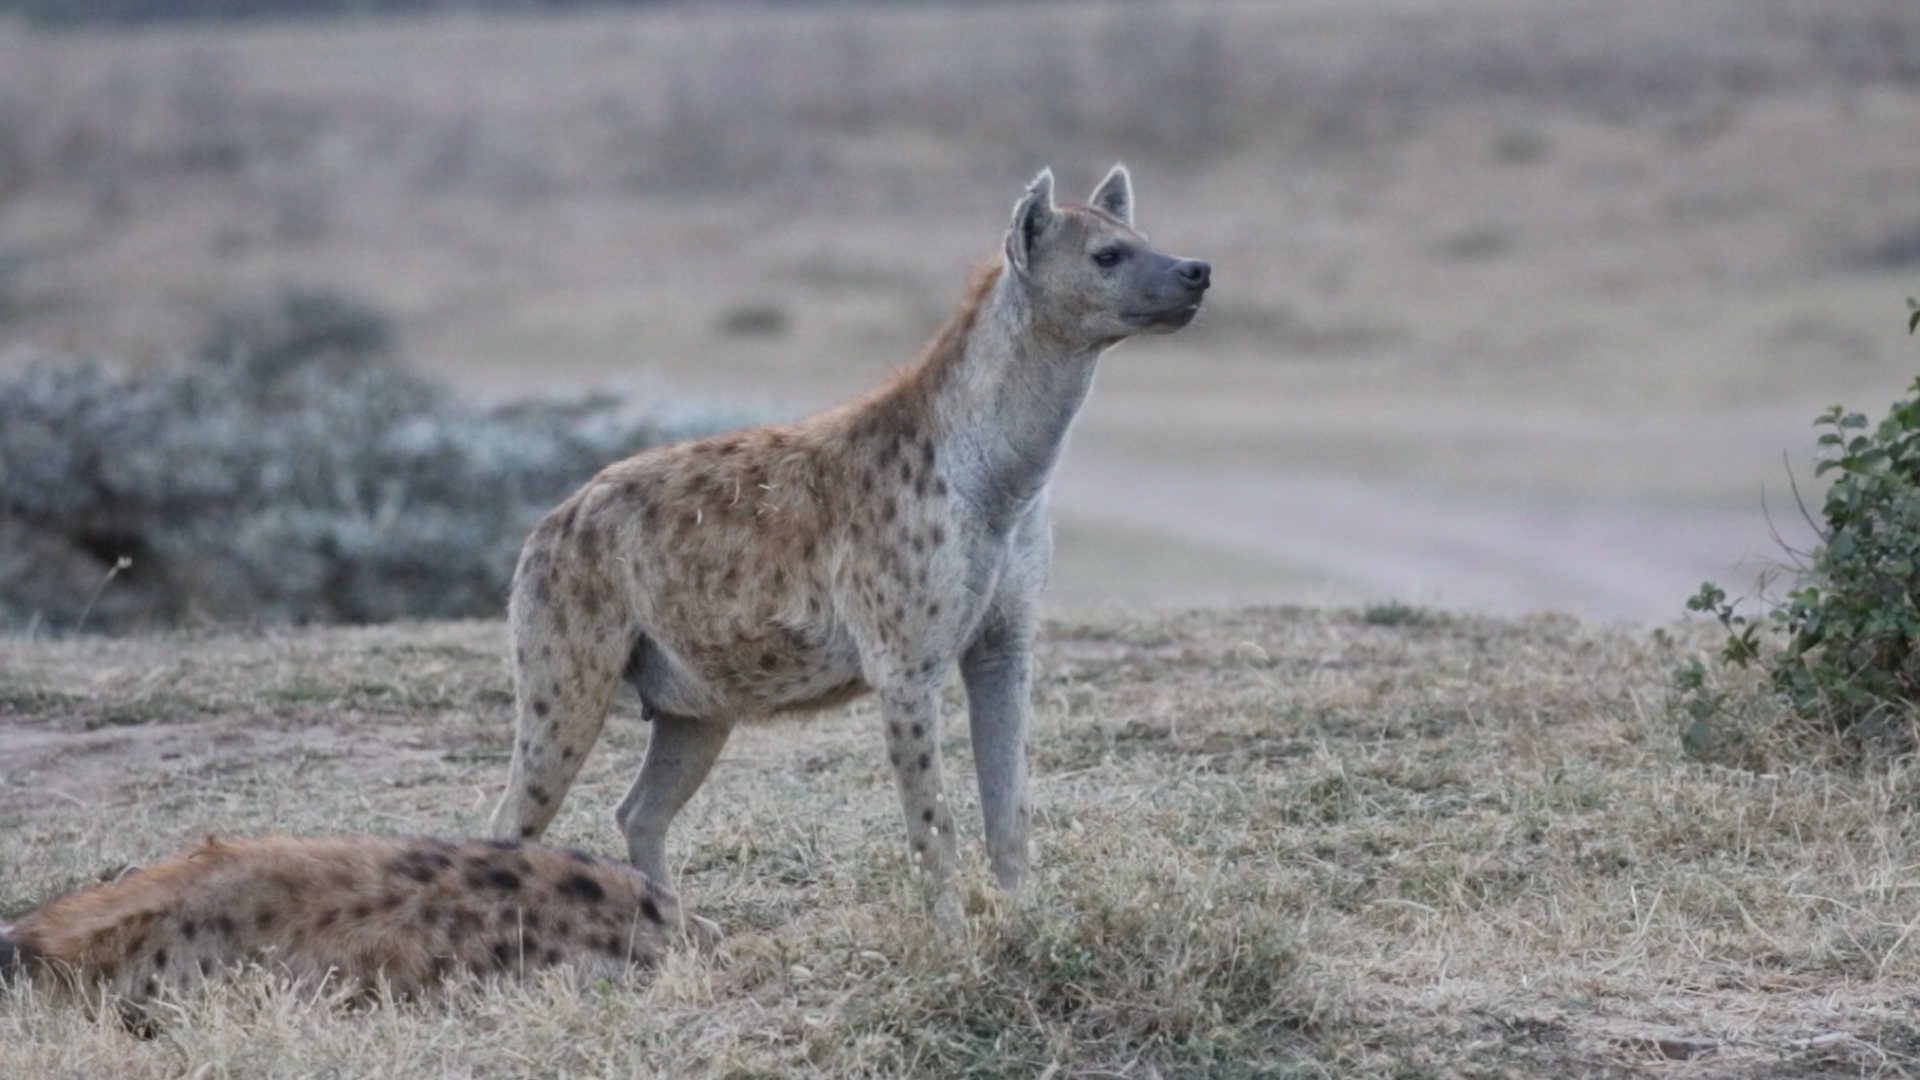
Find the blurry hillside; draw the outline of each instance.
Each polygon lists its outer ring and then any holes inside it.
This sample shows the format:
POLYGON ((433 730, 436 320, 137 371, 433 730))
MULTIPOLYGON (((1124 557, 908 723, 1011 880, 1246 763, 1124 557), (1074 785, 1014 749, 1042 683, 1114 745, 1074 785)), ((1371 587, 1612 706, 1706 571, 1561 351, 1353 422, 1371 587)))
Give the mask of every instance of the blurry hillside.
POLYGON ((193 350, 212 310, 268 287, 341 289, 390 309, 404 361, 485 400, 596 387, 794 412, 830 401, 909 359, 976 259, 990 256, 1019 185, 1043 163, 1076 189, 1118 158, 1134 166, 1143 226, 1166 247, 1212 260, 1218 280, 1201 322, 1176 337, 1124 348, 1108 361, 1061 478, 1061 602, 1405 598, 1511 609, 1550 605, 1643 618, 1677 612, 1685 592, 1746 556, 1775 554, 1760 499, 1792 523, 1781 453, 1804 454, 1813 414, 1836 399, 1869 410, 1911 380, 1903 298, 1920 290, 1920 8, 1904 0, 1316 2, 1299 3, 733 6, 57 30, 0 25, 0 368, 51 355, 160 367, 193 350))

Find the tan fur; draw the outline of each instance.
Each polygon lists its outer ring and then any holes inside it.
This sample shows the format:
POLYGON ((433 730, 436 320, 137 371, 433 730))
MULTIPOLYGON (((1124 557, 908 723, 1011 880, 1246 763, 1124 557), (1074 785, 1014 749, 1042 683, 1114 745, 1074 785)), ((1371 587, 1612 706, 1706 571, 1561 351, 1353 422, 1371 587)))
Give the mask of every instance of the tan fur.
POLYGON ((507 789, 493 817, 495 836, 533 838, 543 833, 600 731, 618 682, 631 682, 655 726, 642 774, 618 812, 635 866, 666 882, 665 827, 702 781, 735 723, 832 706, 871 689, 878 694, 913 853, 934 875, 943 919, 958 913, 946 884, 954 861, 953 822, 940 782, 938 694, 956 660, 966 680, 990 857, 1002 885, 1017 889, 1027 874, 1026 735, 1030 646, 1051 549, 1044 490, 1103 349, 1134 333, 1168 332, 1191 320, 1207 284, 1207 265, 1155 253, 1130 226, 1132 195, 1126 171, 1115 167, 1088 206, 1055 207, 1045 172, 1017 206, 1003 261, 976 274, 957 310, 912 368, 860 399, 806 419, 650 450, 607 468, 538 524, 523 549, 510 605, 519 729, 507 789))
POLYGON ((0 949, 37 982, 50 989, 101 987, 135 1005, 167 986, 185 986, 254 963, 301 981, 328 980, 350 992, 365 992, 383 981, 395 994, 410 995, 437 987, 447 974, 515 975, 563 963, 590 975, 620 975, 656 962, 682 922, 675 896, 626 865, 532 844, 376 837, 264 838, 227 841, 210 838, 183 853, 118 879, 46 901, 0 934, 0 949))

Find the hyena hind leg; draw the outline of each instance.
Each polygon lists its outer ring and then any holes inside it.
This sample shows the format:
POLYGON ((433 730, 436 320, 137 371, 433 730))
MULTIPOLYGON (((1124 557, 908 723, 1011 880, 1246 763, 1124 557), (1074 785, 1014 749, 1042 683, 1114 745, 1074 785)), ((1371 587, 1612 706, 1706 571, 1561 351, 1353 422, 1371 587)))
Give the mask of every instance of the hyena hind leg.
POLYGON ((638 777, 616 811, 616 819, 626 837, 632 864, 655 881, 671 886, 665 854, 666 835, 673 819, 699 788, 728 740, 732 724, 655 712, 646 755, 638 777))
POLYGON ((601 732, 626 663, 629 643, 617 628, 596 626, 576 610, 570 618, 532 597, 523 597, 517 586, 512 613, 517 719, 508 783, 491 819, 491 833, 499 839, 537 839, 544 833, 601 732))

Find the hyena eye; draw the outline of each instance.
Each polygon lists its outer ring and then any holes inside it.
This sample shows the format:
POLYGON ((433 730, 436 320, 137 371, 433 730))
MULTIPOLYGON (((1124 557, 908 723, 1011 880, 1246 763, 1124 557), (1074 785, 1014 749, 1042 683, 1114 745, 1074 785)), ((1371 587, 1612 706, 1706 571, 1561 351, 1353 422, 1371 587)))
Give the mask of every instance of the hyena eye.
POLYGON ((1128 253, 1125 248, 1109 248, 1100 250, 1092 255, 1092 259, 1098 267, 1105 269, 1115 266, 1125 259, 1128 253))

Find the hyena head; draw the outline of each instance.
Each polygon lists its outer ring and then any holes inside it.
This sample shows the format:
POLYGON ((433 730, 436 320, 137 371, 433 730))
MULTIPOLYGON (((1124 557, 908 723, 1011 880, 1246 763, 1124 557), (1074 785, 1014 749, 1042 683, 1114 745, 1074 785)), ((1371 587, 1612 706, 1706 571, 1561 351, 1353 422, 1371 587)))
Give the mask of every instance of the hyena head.
POLYGON ((1167 333, 1187 325, 1195 316, 1211 279, 1207 262, 1167 255, 1152 248, 1132 226, 1133 197, 1128 171, 1116 164, 1085 205, 1055 206, 1051 170, 1040 172, 1017 205, 1005 243, 1007 266, 1029 296, 1035 328, 1079 347, 1102 347, 1136 334, 1167 333))

